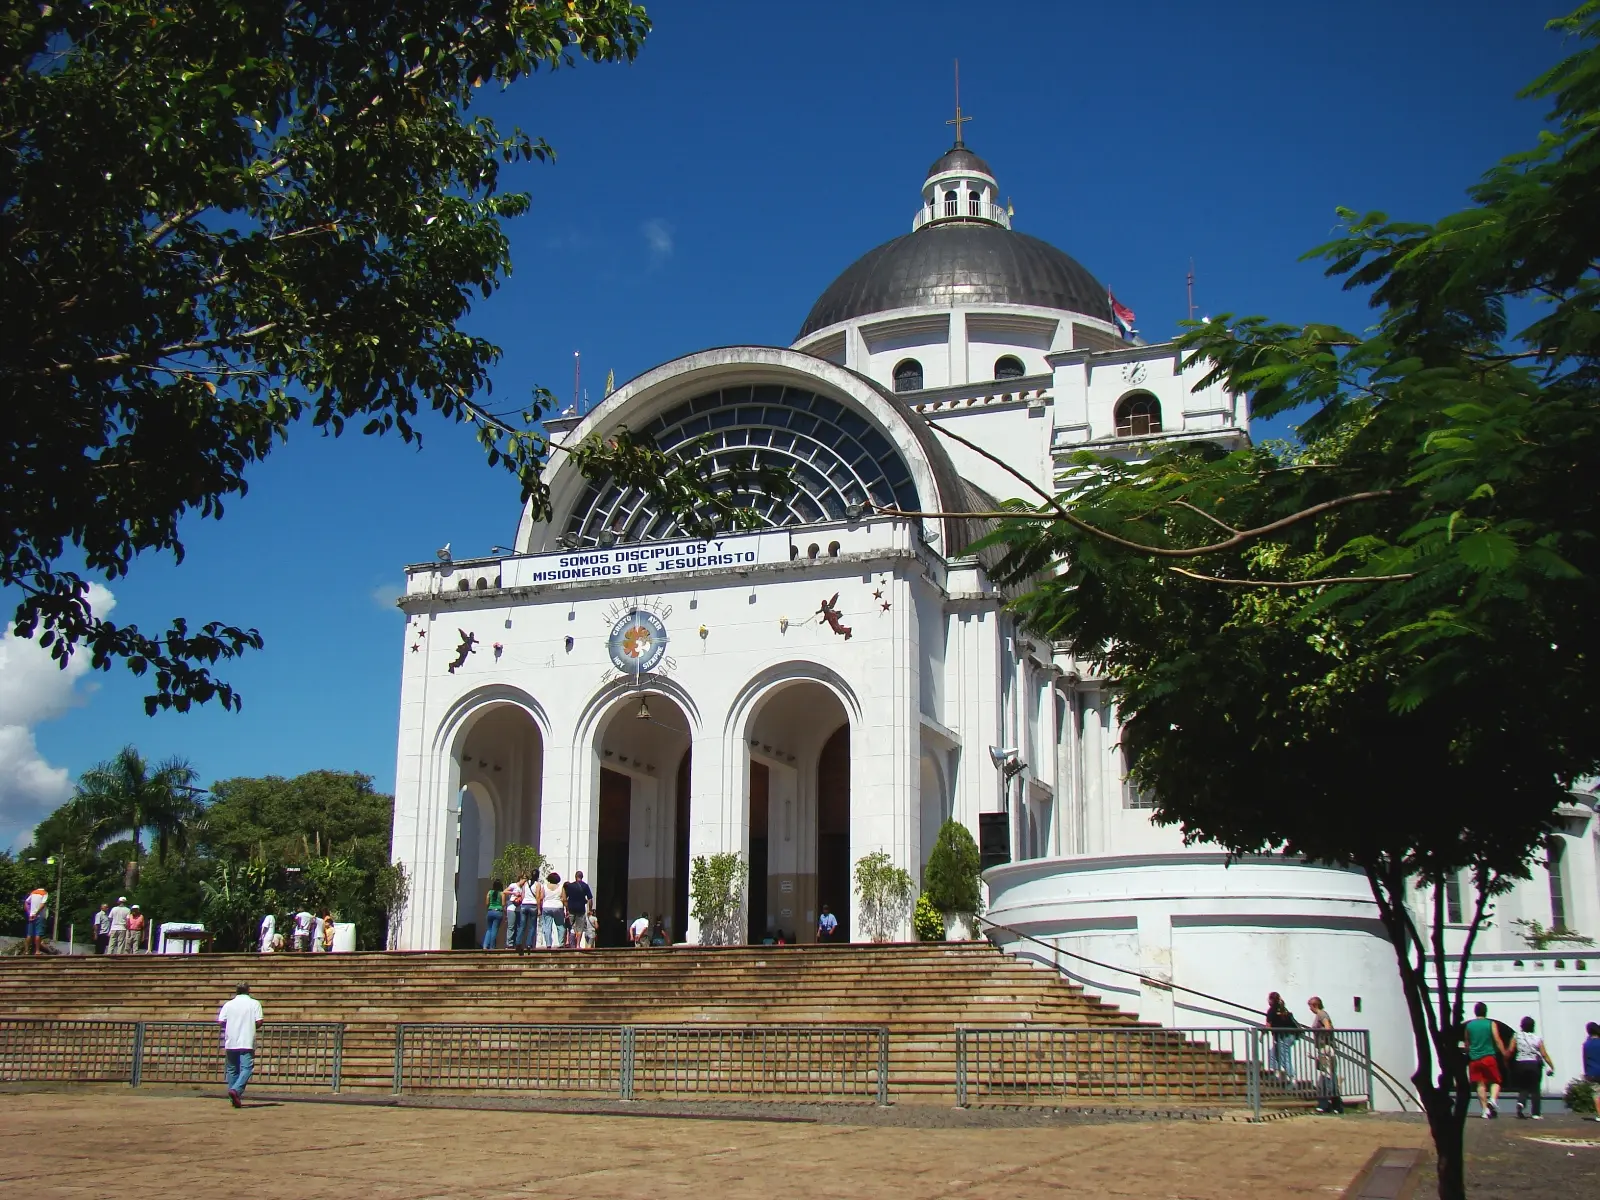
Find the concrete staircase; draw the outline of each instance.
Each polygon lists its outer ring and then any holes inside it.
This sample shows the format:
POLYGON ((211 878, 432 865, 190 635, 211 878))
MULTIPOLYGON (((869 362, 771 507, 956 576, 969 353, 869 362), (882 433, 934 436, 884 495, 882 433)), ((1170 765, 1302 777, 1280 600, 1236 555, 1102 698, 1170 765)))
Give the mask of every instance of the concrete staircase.
MULTIPOLYGON (((934 944, 652 949, 549 953, 465 952, 271 956, 212 954, 178 957, 0 959, 0 1018, 210 1021, 239 982, 248 982, 271 1022, 336 1021, 347 1024, 342 1075, 346 1091, 389 1091, 392 1086, 395 1025, 404 1022, 497 1024, 875 1025, 889 1028, 890 1090, 895 1101, 954 1102, 956 1024, 1138 1027, 1135 1019, 1042 968, 1005 955, 987 944, 934 944)), ((1240 1064, 1174 1035, 1160 1035, 1163 1061, 1182 1074, 1238 1076, 1240 1064)))

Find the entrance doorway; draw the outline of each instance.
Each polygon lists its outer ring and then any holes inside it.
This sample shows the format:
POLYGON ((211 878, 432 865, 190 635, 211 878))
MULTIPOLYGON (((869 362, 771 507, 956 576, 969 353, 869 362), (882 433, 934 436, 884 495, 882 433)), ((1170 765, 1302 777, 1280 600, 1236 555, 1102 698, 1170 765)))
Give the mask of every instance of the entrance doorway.
POLYGON ((851 877, 850 836, 850 748, 847 712, 832 690, 808 679, 777 686, 762 699, 747 728, 748 764, 746 779, 749 878, 747 938, 754 944, 782 934, 785 941, 814 942, 821 903, 827 903, 840 921, 836 940, 848 939, 851 877))
POLYGON ((538 847, 543 763, 543 741, 537 724, 523 706, 500 702, 482 710, 467 727, 457 759, 460 785, 451 808, 456 812, 456 869, 451 883, 453 894, 452 945, 475 946, 480 945, 493 861, 507 845, 515 843, 538 847))
POLYGON ((594 794, 595 868, 590 884, 594 888, 599 946, 627 946, 629 923, 644 912, 674 935, 687 925, 688 752, 690 741, 688 718, 675 702, 658 693, 633 693, 614 702, 597 727, 594 748, 598 778, 594 794))
POLYGON ((835 941, 848 943, 851 939, 850 781, 850 729, 844 724, 832 734, 822 748, 817 767, 817 894, 819 907, 825 903, 838 919, 835 941))

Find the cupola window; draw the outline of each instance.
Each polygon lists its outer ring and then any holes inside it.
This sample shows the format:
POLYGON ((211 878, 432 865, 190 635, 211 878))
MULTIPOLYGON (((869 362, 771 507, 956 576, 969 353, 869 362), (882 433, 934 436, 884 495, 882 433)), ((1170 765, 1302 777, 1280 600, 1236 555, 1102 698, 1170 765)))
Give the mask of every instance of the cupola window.
POLYGON ((901 393, 917 391, 923 388, 923 369, 921 363, 914 359, 906 359, 897 364, 893 373, 894 392, 901 393))
POLYGON ((969 203, 969 215, 976 217, 981 215, 981 192, 972 189, 969 193, 968 205, 969 203))
POLYGON ((959 200, 958 193, 954 190, 950 190, 945 193, 944 200, 944 215, 949 217, 959 216, 959 200))
POLYGON ((1148 393, 1136 393, 1122 399, 1115 409, 1116 436, 1145 436, 1160 433, 1162 429, 1160 404, 1156 398, 1148 393))
POLYGON ((994 365, 994 379, 1000 381, 1020 378, 1025 375, 1025 369, 1021 360, 1014 356, 1006 355, 997 359, 994 365))

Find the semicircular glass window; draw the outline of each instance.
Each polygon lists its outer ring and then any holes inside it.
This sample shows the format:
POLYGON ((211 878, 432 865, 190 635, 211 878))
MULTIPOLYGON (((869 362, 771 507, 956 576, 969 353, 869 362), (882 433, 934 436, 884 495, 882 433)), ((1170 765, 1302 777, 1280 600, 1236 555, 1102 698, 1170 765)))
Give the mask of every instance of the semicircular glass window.
MULTIPOLYGON (((735 462, 788 471, 794 490, 787 496, 747 493, 736 495, 736 502, 754 509, 768 527, 797 526, 845 519, 847 505, 867 502, 914 511, 921 507, 909 470, 891 442, 863 417, 833 399, 804 390, 772 385, 732 387, 702 395, 671 408, 644 427, 663 451, 697 452, 714 456, 714 468, 732 472, 735 462)), ((564 525, 567 537, 580 545, 662 539, 692 535, 640 490, 606 480, 589 482, 564 525)))

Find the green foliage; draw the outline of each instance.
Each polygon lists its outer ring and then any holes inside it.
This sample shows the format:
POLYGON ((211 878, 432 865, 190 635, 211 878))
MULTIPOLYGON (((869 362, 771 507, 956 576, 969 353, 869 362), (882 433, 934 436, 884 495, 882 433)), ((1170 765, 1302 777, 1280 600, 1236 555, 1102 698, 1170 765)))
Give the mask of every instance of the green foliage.
POLYGON ((917 897, 913 915, 913 930, 920 941, 945 941, 945 930, 942 914, 926 892, 917 897))
POLYGON ((102 848, 125 834, 132 840, 132 854, 123 885, 129 889, 137 882, 144 831, 154 831, 159 859, 165 859, 169 844, 184 852, 202 816, 202 807, 195 798, 195 770, 184 760, 170 759, 152 768, 132 745, 124 747, 112 760, 100 763, 80 777, 65 823, 75 834, 73 848, 79 853, 102 848))
MULTIPOLYGON (((214 621, 195 629, 179 618, 161 635, 108 621, 92 610, 87 579, 121 577, 142 553, 184 554, 180 530, 186 514, 219 519, 252 468, 299 427, 418 439, 433 414, 470 427, 491 464, 512 471, 537 516, 550 510, 543 468, 552 448, 539 422, 553 399, 543 388, 502 414, 483 403, 499 348, 463 329, 474 302, 492 295, 511 267, 503 222, 529 211, 529 195, 502 191, 502 169, 554 156, 548 144, 474 111, 481 85, 499 91, 545 68, 633 60, 651 25, 631 0, 431 0, 424 4, 178 0, 68 0, 10 7, 0 35, 6 66, 0 97, 0 328, 0 390, 8 415, 0 448, 0 489, 9 521, 0 541, 0 588, 17 588, 14 627, 64 660, 81 648, 99 670, 119 661, 153 683, 146 709, 241 700, 212 668, 263 645, 259 631, 214 621)), ((720 471, 765 478, 747 454, 737 464, 688 452, 664 455, 648 439, 624 431, 569 447, 582 472, 642 483, 695 529, 755 523, 749 496, 720 471)))
POLYGON ((965 826, 952 818, 941 826, 924 872, 924 891, 927 899, 941 913, 977 913, 981 911, 980 871, 981 861, 978 846, 965 826))
POLYGON ((1443 880, 1469 871, 1479 899, 1460 966, 1463 971, 1488 900, 1527 874, 1572 780, 1600 770, 1600 501, 1590 483, 1600 472, 1600 282, 1594 269, 1593 213, 1600 210, 1600 2, 1552 25, 1575 38, 1579 49, 1525 92, 1554 103, 1537 148, 1505 159, 1472 191, 1473 207, 1428 225, 1346 213, 1344 236, 1314 252, 1347 287, 1367 289, 1380 316, 1366 332, 1226 317, 1193 327, 1179 340, 1188 362, 1209 364, 1206 381, 1251 394, 1257 416, 1300 413, 1301 451, 1171 446, 1140 465, 1078 454, 1061 481, 1063 494, 1034 505, 1020 502, 987 543, 1006 549, 997 575, 1026 590, 1014 607, 1039 635, 1066 641, 1116 687, 1130 778, 1155 798, 1154 820, 1238 854, 1278 851, 1364 870, 1395 948, 1417 1048, 1416 1085, 1435 1137, 1442 1197, 1464 1196, 1461 1139, 1468 1092, 1462 1053, 1450 1032, 1461 1019, 1461 981, 1448 979, 1442 944, 1431 954, 1408 910, 1415 881, 1432 887, 1435 929, 1443 927, 1443 880), (1507 324, 1523 298, 1535 301, 1536 320, 1518 331, 1507 324))
MULTIPOLYGON (((388 949, 397 949, 399 929, 410 900, 411 877, 405 863, 386 864, 376 872, 373 881, 373 899, 377 909, 385 917, 385 933, 381 945, 388 949)), ((358 940, 358 946, 365 944, 358 940)))
POLYGON ((743 941, 741 929, 743 889, 748 872, 742 856, 735 852, 723 852, 708 856, 697 856, 692 860, 690 878, 690 916, 700 925, 701 945, 733 945, 743 941))
POLYGON ((347 858, 365 870, 375 870, 389 860, 393 797, 373 791, 371 777, 362 773, 323 771, 308 772, 290 779, 277 776, 226 779, 213 785, 201 838, 209 854, 232 861, 300 865, 331 855, 347 858))
POLYGON ((540 878, 547 872, 548 860, 532 846, 513 843, 505 846, 493 861, 491 868, 491 878, 501 880, 503 885, 525 876, 531 879, 540 878))
POLYGON ((895 865, 887 852, 880 850, 861 857, 855 865, 855 888, 859 899, 862 926, 874 942, 888 941, 904 921, 917 893, 915 881, 907 871, 895 865))
POLYGON ((1593 946, 1594 939, 1560 925, 1547 929, 1538 920, 1522 919, 1512 920, 1512 925, 1521 929, 1520 935, 1529 947, 1538 951, 1543 951, 1552 945, 1565 944, 1580 946, 1593 946))
POLYGON ((223 862, 216 864, 210 876, 200 883, 202 902, 201 913, 206 926, 215 936, 216 948, 228 950, 248 950, 254 944, 262 917, 269 913, 279 914, 288 901, 275 884, 278 872, 262 864, 231 864, 223 862))
POLYGON ((1585 1115, 1600 1113, 1596 1106, 1597 1085, 1584 1077, 1575 1077, 1567 1084, 1563 1099, 1570 1113, 1585 1115))

